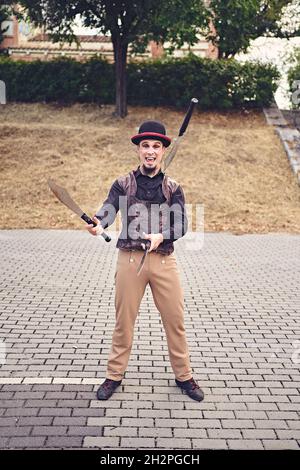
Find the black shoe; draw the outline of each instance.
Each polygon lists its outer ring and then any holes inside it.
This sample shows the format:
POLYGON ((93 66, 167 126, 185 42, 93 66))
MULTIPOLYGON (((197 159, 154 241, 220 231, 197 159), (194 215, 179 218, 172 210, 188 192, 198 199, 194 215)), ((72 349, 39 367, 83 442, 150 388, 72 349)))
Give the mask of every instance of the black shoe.
POLYGON ((204 393, 197 383, 195 381, 192 377, 191 379, 190 379, 186 381, 180 381, 176 379, 175 380, 176 383, 178 387, 179 387, 192 399, 201 402, 204 398, 204 393))
POLYGON ((97 391, 97 396, 98 400, 106 400, 110 398, 118 386, 121 384, 122 380, 118 381, 115 381, 110 379, 106 379, 101 385, 97 391))

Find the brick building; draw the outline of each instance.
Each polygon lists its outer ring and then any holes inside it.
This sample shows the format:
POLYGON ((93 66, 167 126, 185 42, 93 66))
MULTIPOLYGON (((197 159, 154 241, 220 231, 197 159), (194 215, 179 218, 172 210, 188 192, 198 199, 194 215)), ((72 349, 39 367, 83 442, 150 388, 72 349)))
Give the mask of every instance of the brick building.
MULTIPOLYGON (((99 35, 84 35, 78 36, 80 43, 78 47, 76 43, 70 44, 65 44, 53 43, 49 40, 48 36, 39 30, 30 26, 22 21, 20 22, 14 17, 4 23, 8 28, 5 34, 5 39, 0 45, 0 49, 4 50, 13 59, 20 59, 30 61, 38 59, 43 60, 50 60, 56 57, 70 57, 80 61, 88 58, 96 54, 104 56, 110 61, 113 61, 113 47, 109 36, 99 35)), ((203 38, 199 36, 199 41, 194 47, 183 46, 181 49, 174 52, 174 56, 180 57, 191 51, 201 57, 217 58, 217 49, 203 38)), ((146 53, 136 56, 139 58, 154 58, 163 55, 163 48, 152 41, 148 47, 146 53)))

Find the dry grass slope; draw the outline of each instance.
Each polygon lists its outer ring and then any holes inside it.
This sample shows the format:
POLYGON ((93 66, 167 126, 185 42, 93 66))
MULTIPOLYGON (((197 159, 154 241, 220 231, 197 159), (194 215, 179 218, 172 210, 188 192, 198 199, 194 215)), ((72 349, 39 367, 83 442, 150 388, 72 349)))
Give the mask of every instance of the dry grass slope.
MULTIPOLYGON (((53 197, 47 186, 47 178, 51 177, 67 188, 82 208, 92 215, 101 205, 114 179, 137 166, 138 162, 130 137, 136 130, 141 121, 150 118, 164 120, 170 137, 175 137, 183 116, 182 112, 157 108, 130 108, 128 117, 124 121, 112 116, 112 106, 100 107, 88 105, 76 105, 65 108, 49 105, 19 105, 10 104, 1 108, 0 133, 0 228, 83 228, 84 224, 53 197)), ((181 183, 185 191, 187 203, 204 204, 206 231, 229 231, 236 234, 279 232, 300 233, 300 190, 290 168, 282 146, 272 128, 267 126, 261 112, 240 112, 219 114, 198 112, 193 117, 184 142, 168 171, 169 175, 181 183)))

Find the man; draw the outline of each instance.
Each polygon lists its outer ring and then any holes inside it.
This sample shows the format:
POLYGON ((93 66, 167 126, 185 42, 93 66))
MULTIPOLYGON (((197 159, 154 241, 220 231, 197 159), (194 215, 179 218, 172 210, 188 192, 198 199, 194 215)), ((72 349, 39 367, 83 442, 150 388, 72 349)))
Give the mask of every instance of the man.
POLYGON ((133 341, 134 325, 146 286, 150 284, 155 304, 161 315, 167 339, 170 360, 175 376, 175 383, 193 399, 199 401, 203 400, 204 394, 193 378, 184 326, 184 308, 183 295, 174 252, 173 242, 187 232, 187 223, 183 190, 177 183, 162 172, 161 165, 166 148, 170 145, 171 139, 167 137, 164 125, 157 121, 146 121, 140 126, 138 134, 131 139, 136 146, 140 164, 137 170, 132 171, 128 174, 117 179, 111 187, 108 197, 94 218, 97 228, 90 225, 86 227, 93 236, 102 233, 105 228, 112 224, 119 209, 122 215, 122 230, 117 243, 119 249, 115 277, 115 295, 116 321, 106 373, 106 379, 97 391, 97 399, 107 400, 121 383, 128 363, 133 341))

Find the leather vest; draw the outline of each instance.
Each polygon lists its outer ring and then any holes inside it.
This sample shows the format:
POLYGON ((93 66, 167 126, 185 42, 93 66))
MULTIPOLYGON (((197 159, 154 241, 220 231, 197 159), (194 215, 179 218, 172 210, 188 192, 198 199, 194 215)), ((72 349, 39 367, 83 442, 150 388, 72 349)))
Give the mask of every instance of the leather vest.
MULTIPOLYGON (((133 170, 130 173, 118 179, 118 183, 122 188, 126 196, 124 199, 124 204, 120 204, 120 209, 122 220, 122 230, 117 242, 117 248, 129 251, 134 250, 143 250, 141 243, 144 241, 142 237, 142 232, 149 233, 161 233, 163 228, 170 222, 169 213, 168 209, 171 204, 172 196, 177 189, 179 185, 173 180, 165 174, 162 183, 162 191, 166 200, 162 205, 154 204, 155 208, 154 214, 159 214, 159 216, 153 218, 153 204, 149 201, 141 200, 136 197, 137 187, 136 179, 133 170)), ((170 255, 174 250, 173 242, 169 240, 164 240, 155 251, 165 255, 170 255)))

